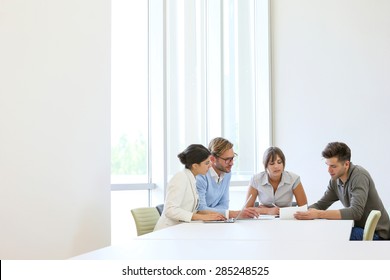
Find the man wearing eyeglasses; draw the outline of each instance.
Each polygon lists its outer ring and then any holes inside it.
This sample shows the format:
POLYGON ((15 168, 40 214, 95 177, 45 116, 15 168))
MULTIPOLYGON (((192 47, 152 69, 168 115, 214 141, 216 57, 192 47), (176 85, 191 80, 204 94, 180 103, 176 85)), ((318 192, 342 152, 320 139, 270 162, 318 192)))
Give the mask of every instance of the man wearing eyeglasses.
MULTIPOLYGON (((197 175, 196 180, 197 188, 199 196, 199 202, 198 211, 214 211, 223 214, 228 218, 235 218, 240 211, 229 211, 229 188, 231 177, 231 171, 234 164, 234 161, 237 156, 233 149, 233 144, 225 138, 217 137, 210 141, 209 145, 211 166, 206 175, 197 175)), ((247 213, 251 210, 247 210, 242 213, 247 217, 252 217, 256 215, 256 213, 247 213)))

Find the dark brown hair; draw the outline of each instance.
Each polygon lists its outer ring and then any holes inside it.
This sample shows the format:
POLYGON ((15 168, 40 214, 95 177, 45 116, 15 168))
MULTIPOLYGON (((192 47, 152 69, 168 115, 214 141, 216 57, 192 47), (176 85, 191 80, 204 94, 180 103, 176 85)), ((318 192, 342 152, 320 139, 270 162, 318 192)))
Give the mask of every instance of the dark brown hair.
POLYGON ((332 143, 328 143, 324 150, 322 152, 322 156, 327 159, 334 157, 337 157, 338 161, 343 161, 341 162, 350 161, 351 157, 351 151, 349 147, 344 143, 340 142, 330 142, 332 143))
POLYGON ((281 149, 277 147, 270 147, 264 152, 263 159, 263 164, 266 171, 267 167, 267 166, 269 162, 271 162, 275 161, 277 156, 279 156, 282 161, 284 168, 286 163, 285 158, 285 156, 281 149))
POLYGON ((209 150, 207 148, 200 144, 191 144, 182 152, 178 154, 178 157, 181 163, 185 165, 185 168, 190 169, 193 164, 198 164, 202 162, 207 159, 210 155, 211 154, 209 150))

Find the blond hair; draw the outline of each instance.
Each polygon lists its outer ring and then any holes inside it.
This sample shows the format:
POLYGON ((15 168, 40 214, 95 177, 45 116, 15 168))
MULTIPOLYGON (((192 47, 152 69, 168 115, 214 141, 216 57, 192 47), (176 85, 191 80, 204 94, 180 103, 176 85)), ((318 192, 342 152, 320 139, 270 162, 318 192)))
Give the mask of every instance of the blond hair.
POLYGON ((209 149, 212 155, 219 157, 221 155, 226 151, 232 148, 233 146, 233 144, 229 141, 226 139, 222 137, 217 137, 213 139, 212 139, 209 144, 209 149))

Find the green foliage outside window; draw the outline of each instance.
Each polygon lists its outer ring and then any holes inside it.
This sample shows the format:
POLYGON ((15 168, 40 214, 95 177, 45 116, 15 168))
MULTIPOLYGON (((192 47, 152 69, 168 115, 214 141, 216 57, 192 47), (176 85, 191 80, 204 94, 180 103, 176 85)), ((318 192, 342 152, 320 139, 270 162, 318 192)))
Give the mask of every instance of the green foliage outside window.
POLYGON ((145 175, 147 172, 147 143, 142 135, 140 135, 130 143, 127 135, 122 135, 116 145, 112 147, 111 152, 111 175, 145 175))

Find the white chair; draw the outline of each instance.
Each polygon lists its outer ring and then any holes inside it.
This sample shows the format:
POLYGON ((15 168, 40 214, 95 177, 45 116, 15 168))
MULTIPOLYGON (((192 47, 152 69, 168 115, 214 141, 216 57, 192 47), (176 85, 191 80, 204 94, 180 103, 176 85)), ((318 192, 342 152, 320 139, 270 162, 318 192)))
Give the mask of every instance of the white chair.
POLYGON ((372 210, 369 215, 366 221, 363 234, 363 240, 366 241, 373 240, 373 238, 377 224, 381 216, 381 212, 377 210, 372 210))

